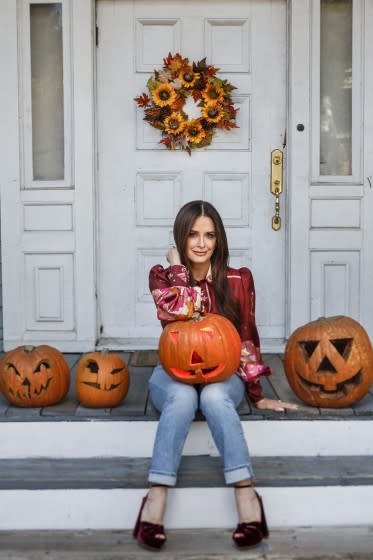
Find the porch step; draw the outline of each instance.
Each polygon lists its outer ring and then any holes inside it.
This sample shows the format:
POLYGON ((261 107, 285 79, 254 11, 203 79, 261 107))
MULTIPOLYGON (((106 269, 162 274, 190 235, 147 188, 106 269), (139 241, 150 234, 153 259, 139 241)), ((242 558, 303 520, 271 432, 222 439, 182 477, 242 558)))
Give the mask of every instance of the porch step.
MULTIPOLYGON (((83 529, 130 529, 133 525, 142 497, 146 492, 146 477, 149 464, 149 458, 123 458, 0 460, 0 530, 83 529)), ((373 457, 332 456, 328 457, 253 457, 258 490, 265 501, 268 520, 271 527, 364 525, 373 524, 373 457)), ((170 528, 226 528, 235 526, 236 514, 232 489, 225 486, 218 457, 183 457, 177 489, 171 489, 165 523, 170 528)))
MULTIPOLYGON (((144 489, 150 464, 150 458, 124 458, 55 459, 9 459, 0 461, 0 491, 5 490, 106 489, 144 489)), ((252 461, 257 485, 261 487, 306 487, 321 486, 325 487, 336 486, 373 486, 373 456, 362 456, 288 457, 253 457, 252 461)), ((221 487, 225 485, 220 458, 208 456, 191 456, 182 458, 178 479, 178 488, 192 488, 197 487, 210 488, 221 487)))
POLYGON ((133 538, 130 531, 34 531, 0 532, 1 558, 8 560, 148 560, 156 556, 166 560, 234 560, 245 559, 268 560, 371 560, 373 549, 373 527, 327 527, 323 528, 302 528, 283 530, 272 530, 269 539, 264 544, 254 549, 240 551, 231 546, 231 530, 201 529, 167 530, 168 541, 161 553, 154 554, 139 547, 133 538))

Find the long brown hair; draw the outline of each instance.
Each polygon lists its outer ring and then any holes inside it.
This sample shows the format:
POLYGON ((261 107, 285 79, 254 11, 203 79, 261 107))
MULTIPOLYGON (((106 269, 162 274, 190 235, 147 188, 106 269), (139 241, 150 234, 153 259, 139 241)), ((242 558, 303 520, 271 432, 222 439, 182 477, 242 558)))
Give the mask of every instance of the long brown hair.
POLYGON ((182 262, 188 269, 192 279, 191 264, 189 260, 186 256, 186 246, 189 235, 195 221, 201 216, 208 216, 213 222, 215 227, 216 241, 216 247, 211 259, 212 279, 212 284, 215 290, 218 308, 219 312, 230 320, 238 329, 240 324, 239 304, 233 299, 227 279, 227 271, 229 256, 228 244, 225 229, 219 213, 211 203, 200 200, 196 200, 185 204, 179 211, 175 219, 173 231, 175 242, 182 262))

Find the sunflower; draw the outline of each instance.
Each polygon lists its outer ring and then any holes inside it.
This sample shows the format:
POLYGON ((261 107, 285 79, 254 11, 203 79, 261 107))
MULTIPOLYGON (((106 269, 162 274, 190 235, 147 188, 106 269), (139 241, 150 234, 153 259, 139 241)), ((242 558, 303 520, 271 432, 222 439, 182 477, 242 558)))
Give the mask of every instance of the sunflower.
POLYGON ((201 111, 201 115, 210 123, 216 123, 223 119, 225 115, 223 107, 216 101, 211 101, 204 106, 201 111))
POLYGON ((167 133, 170 134, 176 135, 181 133, 184 129, 185 125, 185 120, 181 114, 173 112, 172 114, 164 119, 164 128, 167 133))
POLYGON ((176 101, 177 95, 175 91, 168 83, 162 83, 154 89, 151 93, 152 98, 154 103, 159 106, 163 107, 171 105, 176 101))
POLYGON ((202 92, 202 96, 206 102, 211 102, 213 101, 222 102, 224 98, 225 93, 223 89, 221 87, 217 87, 214 83, 209 83, 206 89, 202 92))
POLYGON ((186 136, 188 141, 193 144, 198 144, 206 137, 206 133, 198 119, 193 119, 187 123, 184 132, 186 136))
POLYGON ((180 71, 178 77, 181 81, 184 88, 192 88, 199 79, 201 74, 193 72, 193 70, 190 66, 186 66, 180 71))

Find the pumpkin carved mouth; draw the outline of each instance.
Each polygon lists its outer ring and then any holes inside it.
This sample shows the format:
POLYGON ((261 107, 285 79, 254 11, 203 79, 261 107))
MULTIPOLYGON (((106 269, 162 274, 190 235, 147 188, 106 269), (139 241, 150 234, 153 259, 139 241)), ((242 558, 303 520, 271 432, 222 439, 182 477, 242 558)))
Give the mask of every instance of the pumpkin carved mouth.
POLYGON ((110 391, 115 389, 122 385, 122 382, 118 382, 120 383, 110 385, 110 387, 104 387, 99 384, 100 383, 87 381, 82 381, 83 384, 95 388, 99 390, 110 391))
POLYGON ((357 374, 348 380, 343 382, 337 383, 331 383, 328 387, 324 385, 309 381, 305 379, 297 372, 298 378, 303 386, 308 390, 317 393, 322 399, 323 395, 326 399, 332 395, 336 398, 340 398, 344 397, 350 393, 352 389, 357 387, 361 383, 362 375, 361 369, 357 374))
POLYGON ((216 375, 220 373, 224 368, 224 364, 220 364, 214 367, 206 368, 197 368, 186 370, 175 368, 170 368, 170 371, 174 374, 181 377, 190 376, 205 376, 207 377, 211 375, 216 375))

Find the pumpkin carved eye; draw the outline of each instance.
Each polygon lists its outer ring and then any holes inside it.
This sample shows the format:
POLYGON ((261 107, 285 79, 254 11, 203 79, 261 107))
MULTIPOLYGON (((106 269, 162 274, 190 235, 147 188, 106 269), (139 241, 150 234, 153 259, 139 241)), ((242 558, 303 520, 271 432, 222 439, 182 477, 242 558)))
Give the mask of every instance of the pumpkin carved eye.
POLYGON ((309 359, 312 355, 314 351, 319 343, 319 341, 310 340, 308 341, 299 341, 299 343, 298 343, 302 349, 304 354, 304 358, 307 363, 309 359))
POLYGON ((352 347, 353 339, 351 338, 344 338, 342 339, 331 339, 330 341, 342 357, 347 361, 349 357, 352 347))
POLYGON ((35 370, 34 369, 34 373, 39 373, 41 370, 42 372, 42 366, 47 369, 50 369, 50 363, 46 360, 41 360, 38 364, 35 370))
POLYGON ((201 328, 201 332, 205 333, 207 334, 209 338, 213 338, 214 337, 214 333, 212 329, 207 327, 203 327, 205 328, 201 328))

